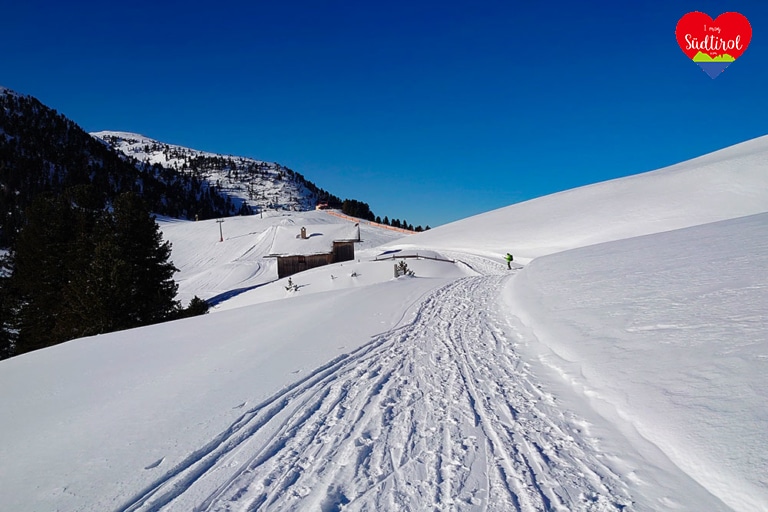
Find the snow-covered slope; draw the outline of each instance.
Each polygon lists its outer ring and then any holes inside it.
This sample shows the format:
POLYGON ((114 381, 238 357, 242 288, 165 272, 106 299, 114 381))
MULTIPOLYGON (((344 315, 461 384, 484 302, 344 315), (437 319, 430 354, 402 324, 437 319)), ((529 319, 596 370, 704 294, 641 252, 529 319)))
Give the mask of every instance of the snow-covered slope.
MULTIPOLYGON (((313 211, 303 212, 268 212, 263 215, 226 218, 220 226, 215 220, 192 222, 163 218, 159 222, 165 238, 172 242, 172 261, 180 271, 176 275, 176 280, 179 284, 179 299, 186 304, 194 295, 216 304, 277 279, 276 259, 268 257, 275 233, 275 229, 280 226, 295 226, 297 234, 302 225, 310 229, 318 225, 338 224, 341 220, 323 211, 313 211), (224 242, 220 242, 223 235, 224 242)), ((356 254, 366 255, 366 251, 402 237, 400 233, 360 223, 361 242, 355 245, 356 254)))
POLYGON ((201 510, 432 510, 685 511, 768 510, 765 365, 768 348, 764 310, 768 310, 768 214, 738 218, 740 214, 768 212, 764 173, 766 140, 760 139, 670 169, 543 198, 394 241, 392 232, 364 231, 358 259, 291 276, 299 291, 286 291, 285 280, 271 282, 265 234, 275 226, 339 222, 322 211, 224 220, 222 243, 216 222, 162 221, 184 293, 218 297, 219 306, 206 316, 74 341, 0 362, 0 408, 0 503, 9 510, 120 511, 201 510), (525 268, 508 271, 497 257, 509 248, 528 257, 605 240, 615 241, 542 257, 525 268), (417 276, 393 278, 391 257, 417 253, 436 259, 405 259, 417 276))
POLYGON ((511 308, 537 335, 530 343, 530 353, 564 378, 563 384, 581 390, 592 406, 635 438, 649 441, 708 490, 736 510, 766 510, 768 503, 768 310, 768 213, 583 248, 537 259, 518 275, 506 293, 511 308))
POLYGON ((468 250, 498 257, 509 251, 524 261, 543 255, 593 244, 719 221, 768 211, 768 135, 656 171, 608 181, 542 197, 455 222, 417 235, 408 241, 413 244, 468 250))
POLYGON ((204 179, 231 198, 238 209, 244 200, 254 211, 301 211, 313 209, 317 202, 317 195, 307 187, 308 184, 301 175, 276 163, 271 163, 243 157, 216 154, 165 143, 134 133, 115 131, 103 131, 90 134, 140 163, 155 164, 181 172, 194 174, 204 179))

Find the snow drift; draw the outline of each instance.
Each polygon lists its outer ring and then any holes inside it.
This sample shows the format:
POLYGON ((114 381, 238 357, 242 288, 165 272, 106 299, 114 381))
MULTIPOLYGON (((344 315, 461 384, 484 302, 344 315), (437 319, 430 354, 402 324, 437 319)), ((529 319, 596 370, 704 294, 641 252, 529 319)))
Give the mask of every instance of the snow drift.
POLYGON ((537 259, 515 278, 506 293, 511 308, 537 335, 529 347, 532 353, 571 386, 579 389, 590 399, 591 406, 638 437, 651 441, 681 468, 735 510, 764 510, 768 502, 768 380, 765 376, 768 367, 768 213, 577 249, 537 259))

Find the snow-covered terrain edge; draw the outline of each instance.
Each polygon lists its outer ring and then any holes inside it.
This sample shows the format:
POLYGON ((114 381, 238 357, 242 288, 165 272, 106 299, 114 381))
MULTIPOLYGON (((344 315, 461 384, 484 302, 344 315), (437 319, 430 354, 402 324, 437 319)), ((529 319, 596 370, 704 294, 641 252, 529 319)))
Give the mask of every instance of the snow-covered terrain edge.
POLYGON ((650 442, 683 471, 735 510, 768 510, 768 316, 768 213, 577 249, 537 259, 515 278, 504 294, 510 309, 535 333, 525 348, 526 355, 551 371, 555 382, 576 390, 588 400, 590 406, 640 444, 650 442))
POLYGON ((408 240, 409 244, 471 252, 499 258, 510 250, 520 262, 526 263, 537 257, 579 247, 688 227, 760 213, 768 211, 768 136, 763 136, 687 161, 657 170, 585 186, 529 200, 445 225, 427 232, 416 234, 408 240))

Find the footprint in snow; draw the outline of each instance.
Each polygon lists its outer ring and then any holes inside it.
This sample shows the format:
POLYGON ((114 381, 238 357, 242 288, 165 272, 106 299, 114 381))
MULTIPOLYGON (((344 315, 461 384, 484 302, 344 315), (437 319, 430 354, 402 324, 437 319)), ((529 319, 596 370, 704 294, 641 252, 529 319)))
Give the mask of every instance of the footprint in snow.
POLYGON ((149 465, 144 468, 146 470, 148 470, 156 468, 161 465, 164 461, 165 458, 163 457, 161 458, 149 465))

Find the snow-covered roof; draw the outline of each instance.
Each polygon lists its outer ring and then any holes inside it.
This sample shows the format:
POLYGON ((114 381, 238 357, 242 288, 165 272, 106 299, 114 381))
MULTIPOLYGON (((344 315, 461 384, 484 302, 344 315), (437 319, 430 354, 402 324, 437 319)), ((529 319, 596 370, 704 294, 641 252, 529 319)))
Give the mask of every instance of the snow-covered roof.
POLYGON ((288 226, 277 226, 269 256, 284 256, 303 255, 326 254, 333 251, 333 241, 359 241, 359 225, 350 223, 343 224, 319 224, 303 226, 306 230, 306 239, 301 238, 301 226, 296 225, 288 226))

